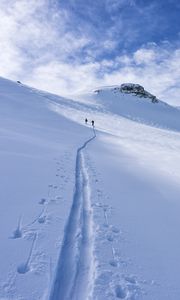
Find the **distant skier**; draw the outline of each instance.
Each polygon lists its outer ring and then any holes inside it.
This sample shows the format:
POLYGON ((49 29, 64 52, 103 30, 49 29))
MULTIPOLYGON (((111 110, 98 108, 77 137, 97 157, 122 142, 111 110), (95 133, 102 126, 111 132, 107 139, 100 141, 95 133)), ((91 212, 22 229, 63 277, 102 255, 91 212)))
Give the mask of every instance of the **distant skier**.
POLYGON ((92 120, 91 123, 94 128, 94 120, 92 120))
POLYGON ((85 121, 86 125, 88 123, 88 119, 86 117, 85 121))

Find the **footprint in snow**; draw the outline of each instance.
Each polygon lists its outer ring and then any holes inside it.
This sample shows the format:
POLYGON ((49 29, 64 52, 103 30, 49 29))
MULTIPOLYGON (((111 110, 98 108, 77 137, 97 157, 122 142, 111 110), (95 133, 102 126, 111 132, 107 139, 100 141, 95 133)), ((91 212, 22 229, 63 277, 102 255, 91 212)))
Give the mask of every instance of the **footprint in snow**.
POLYGON ((118 262, 114 259, 113 259, 109 261, 109 264, 113 267, 117 267, 118 266, 118 262))
POLYGON ((118 228, 114 226, 111 226, 111 229, 113 233, 118 234, 120 232, 118 228))
POLYGON ((20 216, 18 221, 17 228, 15 229, 11 238, 14 239, 21 238, 22 236, 22 231, 21 227, 22 217, 20 216))
POLYGON ((38 222, 41 224, 45 223, 47 218, 45 214, 44 216, 42 216, 38 218, 38 222))
POLYGON ((55 199, 50 199, 50 203, 53 204, 54 204, 58 201, 55 199))
POLYGON ((23 237, 22 236, 22 232, 18 227, 13 233, 12 239, 15 239, 23 237))
POLYGON ((106 236, 106 237, 109 242, 113 242, 114 238, 113 235, 109 234, 106 236))
POLYGON ((26 263, 22 263, 22 264, 18 266, 17 271, 19 274, 23 274, 27 273, 30 269, 28 265, 26 263))
POLYGON ((44 205, 46 203, 46 199, 44 198, 43 198, 39 200, 39 204, 42 205, 44 205))
POLYGON ((108 228, 110 226, 106 223, 103 223, 103 227, 108 228))
POLYGON ((62 200, 62 196, 56 196, 56 200, 62 200))
POLYGON ((92 205, 98 208, 102 208, 103 206, 104 205, 100 202, 97 202, 92 205))
POLYGON ((26 261, 26 262, 21 263, 17 268, 17 272, 20 274, 24 274, 28 272, 29 270, 30 272, 30 265, 33 252, 35 244, 35 242, 37 238, 37 233, 35 233, 33 239, 31 247, 29 253, 28 257, 26 261))
POLYGON ((125 299, 127 295, 127 293, 125 289, 120 286, 122 285, 117 285, 115 288, 115 294, 118 299, 125 299))
POLYGON ((137 282, 134 276, 125 276, 125 278, 123 279, 127 280, 125 281, 131 284, 136 284, 137 282))

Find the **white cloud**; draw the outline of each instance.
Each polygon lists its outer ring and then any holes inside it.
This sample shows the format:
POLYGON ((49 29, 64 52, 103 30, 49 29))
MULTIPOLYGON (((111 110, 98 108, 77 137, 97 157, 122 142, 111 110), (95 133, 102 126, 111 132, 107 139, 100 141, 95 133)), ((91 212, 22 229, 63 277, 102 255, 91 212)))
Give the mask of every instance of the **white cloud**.
MULTIPOLYGON (((7 1, 1 0, 0 5, 0 25, 1 29, 0 34, 0 75, 15 80, 19 80, 26 83, 41 89, 64 95, 75 93, 81 90, 92 88, 99 85, 105 85, 120 84, 124 82, 134 82, 142 84, 145 88, 159 97, 172 103, 180 105, 179 93, 180 85, 180 48, 173 49, 167 40, 159 46, 153 43, 147 45, 137 50, 133 53, 120 55, 113 58, 102 57, 102 60, 97 60, 97 56, 105 49, 111 51, 117 47, 118 40, 113 39, 113 30, 108 32, 105 39, 98 43, 96 39, 93 39, 84 28, 76 28, 72 29, 71 16, 67 11, 61 8, 57 10, 55 0, 9 0, 7 6, 7 1), (83 48, 87 48, 85 58, 81 52, 83 48)), ((113 0, 114 6, 119 1, 113 0)), ((135 1, 130 2, 131 5, 135 4, 135 1)), ((122 0, 121 4, 126 3, 122 0)))
POLYGON ((156 54, 154 50, 155 49, 141 49, 137 50, 134 54, 134 60, 136 63, 137 64, 147 64, 151 63, 155 60, 156 56, 156 54))
POLYGON ((179 94, 180 82, 180 49, 169 49, 165 46, 159 47, 155 47, 153 44, 151 50, 148 44, 148 48, 144 48, 137 50, 133 55, 129 56, 122 57, 117 58, 120 63, 121 61, 121 66, 116 70, 113 73, 105 75, 104 80, 106 84, 116 84, 124 82, 133 82, 141 84, 148 90, 163 100, 163 99, 172 104, 180 105, 180 98, 179 94), (124 63, 122 66, 122 62, 124 63))
POLYGON ((100 67, 99 63, 89 63, 80 65, 76 64, 72 64, 62 63, 57 61, 53 61, 48 64, 35 68, 33 72, 27 81, 31 85, 38 88, 44 89, 51 92, 57 93, 61 95, 70 95, 93 87, 102 82, 98 79, 97 72, 99 71, 100 67))
POLYGON ((114 60, 103 60, 100 62, 81 64, 73 64, 61 63, 57 61, 54 61, 48 64, 35 68, 29 79, 28 83, 37 87, 53 92, 64 95, 70 95, 78 92, 81 90, 90 89, 97 86, 106 85, 120 84, 124 82, 132 82, 142 84, 147 90, 163 100, 167 100, 167 102, 178 105, 180 104, 179 90, 180 88, 180 50, 176 50, 167 52, 167 49, 144 49, 140 49, 130 56, 127 55, 118 57, 114 60), (139 57, 139 52, 144 55, 140 57, 144 64, 139 64, 139 58, 137 65, 137 52, 139 57))
POLYGON ((70 17, 67 11, 63 10, 57 10, 54 2, 54 7, 51 0, 10 0, 8 4, 4 1, 0 2, 0 25, 1 29, 0 34, 0 43, 1 49, 0 56, 0 60, 4 62, 0 67, 0 72, 3 76, 7 76, 13 79, 18 75, 23 78, 26 74, 22 70, 30 71, 39 65, 55 59, 66 60, 68 55, 74 54, 89 43, 87 36, 75 36, 72 32, 67 30, 67 24, 70 17))
POLYGON ((106 9, 111 12, 112 11, 116 11, 116 10, 124 7, 125 6, 135 6, 136 2, 136 0, 106 0, 106 9))

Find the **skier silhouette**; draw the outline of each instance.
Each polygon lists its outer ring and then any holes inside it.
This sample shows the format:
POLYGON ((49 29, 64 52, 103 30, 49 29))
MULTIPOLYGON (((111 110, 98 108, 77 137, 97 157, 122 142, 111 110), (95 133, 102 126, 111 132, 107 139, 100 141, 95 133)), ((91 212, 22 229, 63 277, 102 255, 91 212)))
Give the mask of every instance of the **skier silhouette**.
POLYGON ((92 120, 91 123, 94 128, 94 120, 92 120))
POLYGON ((86 125, 88 123, 88 119, 86 117, 85 121, 86 125))

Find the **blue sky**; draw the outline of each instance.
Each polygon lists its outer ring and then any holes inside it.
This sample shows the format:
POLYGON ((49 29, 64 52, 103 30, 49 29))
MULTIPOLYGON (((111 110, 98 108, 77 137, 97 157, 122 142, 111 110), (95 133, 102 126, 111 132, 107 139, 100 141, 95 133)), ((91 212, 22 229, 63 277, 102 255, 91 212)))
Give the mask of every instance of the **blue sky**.
POLYGON ((133 82, 142 84, 146 89, 171 103, 180 105, 180 18, 180 4, 178 0, 98 0, 22 0, 0 0, 0 25, 2 29, 0 35, 1 54, 0 75, 7 78, 21 81, 39 88, 63 95, 67 95, 75 93, 101 85, 107 85, 120 84, 124 82, 133 82))
MULTIPOLYGON (((108 40, 115 44, 113 49, 101 49, 102 51, 96 57, 96 59, 102 59, 102 57, 113 58, 120 53, 133 52, 144 44, 151 42, 159 43, 166 40, 173 43, 178 39, 180 20, 179 22, 180 5, 178 1, 170 0, 149 1, 135 0, 108 0, 86 1, 79 0, 75 1, 59 1, 59 9, 63 8, 69 12, 71 17, 71 21, 69 25, 71 30, 75 30, 80 35, 84 33, 88 34, 91 39, 92 44, 90 46, 95 49, 101 47, 103 43, 108 40)), ((82 49, 84 54, 86 54, 86 48, 82 49)))

